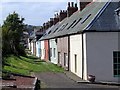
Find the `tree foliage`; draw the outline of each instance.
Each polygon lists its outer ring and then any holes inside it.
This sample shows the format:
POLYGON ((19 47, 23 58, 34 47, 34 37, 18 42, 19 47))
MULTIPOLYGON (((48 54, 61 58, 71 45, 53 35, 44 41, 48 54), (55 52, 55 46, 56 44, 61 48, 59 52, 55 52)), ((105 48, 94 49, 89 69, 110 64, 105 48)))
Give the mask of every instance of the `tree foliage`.
POLYGON ((24 51, 24 50, 20 43, 22 38, 24 27, 24 22, 23 24, 24 18, 20 18, 18 14, 15 12, 11 13, 13 14, 9 14, 4 22, 4 24, 2 26, 2 55, 4 56, 9 54, 13 54, 17 55, 21 54, 25 54, 24 51))

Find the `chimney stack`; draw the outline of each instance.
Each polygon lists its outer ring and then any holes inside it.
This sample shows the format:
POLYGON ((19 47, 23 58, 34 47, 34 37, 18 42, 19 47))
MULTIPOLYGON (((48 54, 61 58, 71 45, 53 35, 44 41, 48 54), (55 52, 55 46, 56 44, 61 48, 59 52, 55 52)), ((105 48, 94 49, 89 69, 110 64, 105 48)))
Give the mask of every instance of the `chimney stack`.
POLYGON ((54 20, 53 18, 50 18, 49 26, 50 28, 53 24, 54 20))
POLYGON ((58 21, 59 23, 59 17, 58 13, 56 15, 55 13, 54 19, 54 23, 53 21, 54 26, 58 21))
POLYGON ((43 22, 43 30, 47 29, 45 28, 46 26, 45 22, 44 24, 43 22))
POLYGON ((46 30, 46 22, 45 24, 44 22, 42 28, 43 26, 42 31, 44 34, 46 30))
POLYGON ((78 2, 79 4, 79 8, 81 12, 87 5, 93 1, 94 0, 87 0, 89 1, 83 0, 79 0, 78 2))
POLYGON ((49 22, 50 21, 46 22, 45 28, 48 29, 49 27, 49 22))
POLYGON ((67 15, 69 17, 75 12, 78 10, 77 4, 76 3, 74 7, 74 2, 71 2, 71 6, 70 7, 70 2, 68 2, 67 15))
POLYGON ((60 10, 59 21, 61 21, 65 18, 67 17, 67 11, 65 10, 60 10))

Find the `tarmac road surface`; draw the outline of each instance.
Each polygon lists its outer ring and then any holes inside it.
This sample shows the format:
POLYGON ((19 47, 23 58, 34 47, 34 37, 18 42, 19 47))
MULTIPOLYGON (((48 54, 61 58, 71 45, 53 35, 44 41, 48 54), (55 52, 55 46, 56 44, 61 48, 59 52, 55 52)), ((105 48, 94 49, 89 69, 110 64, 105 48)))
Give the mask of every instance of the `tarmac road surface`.
POLYGON ((120 90, 120 87, 116 86, 108 85, 91 84, 87 84, 83 83, 85 84, 78 83, 67 77, 65 73, 60 73, 46 72, 42 72, 40 73, 35 73, 35 76, 38 77, 38 78, 41 82, 41 88, 48 88, 48 90, 52 90, 53 89, 58 90, 59 88, 59 90, 63 89, 68 90, 66 89, 70 90, 72 89, 73 90, 120 90))

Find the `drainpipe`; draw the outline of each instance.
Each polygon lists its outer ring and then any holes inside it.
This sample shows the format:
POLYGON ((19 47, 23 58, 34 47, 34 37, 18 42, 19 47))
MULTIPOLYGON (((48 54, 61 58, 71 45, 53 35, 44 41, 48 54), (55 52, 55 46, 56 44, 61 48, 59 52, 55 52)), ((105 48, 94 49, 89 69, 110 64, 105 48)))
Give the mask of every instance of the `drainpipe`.
POLYGON ((83 35, 83 31, 82 33, 82 80, 84 77, 84 46, 83 35))
POLYGON ((70 36, 68 36, 68 72, 70 69, 70 36))
POLYGON ((48 39, 48 57, 49 61, 51 61, 50 54, 50 39, 48 39))

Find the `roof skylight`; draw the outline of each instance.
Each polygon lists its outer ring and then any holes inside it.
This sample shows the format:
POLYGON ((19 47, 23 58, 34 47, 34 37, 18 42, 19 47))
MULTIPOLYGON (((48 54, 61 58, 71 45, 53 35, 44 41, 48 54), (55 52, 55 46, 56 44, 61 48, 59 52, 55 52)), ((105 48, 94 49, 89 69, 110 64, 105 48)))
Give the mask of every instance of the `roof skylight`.
POLYGON ((92 15, 90 14, 80 23, 82 24, 92 15))
POLYGON ((63 30, 68 24, 68 23, 64 25, 63 25, 58 32, 63 30))
POLYGON ((73 24, 71 28, 74 28, 82 19, 81 17, 74 25, 73 24))
POLYGON ((75 20, 74 20, 67 29, 70 29, 72 25, 77 21, 75 20))

